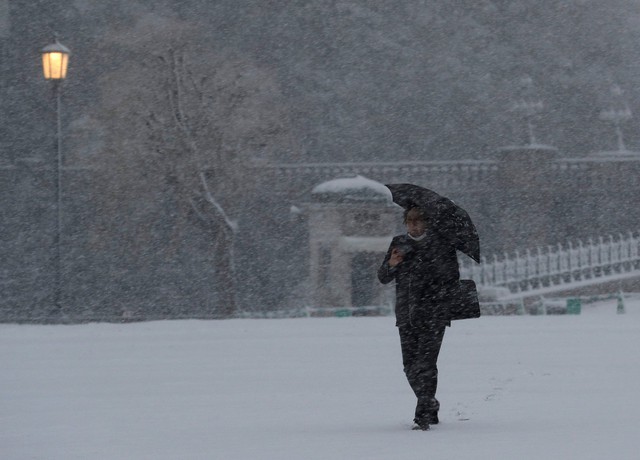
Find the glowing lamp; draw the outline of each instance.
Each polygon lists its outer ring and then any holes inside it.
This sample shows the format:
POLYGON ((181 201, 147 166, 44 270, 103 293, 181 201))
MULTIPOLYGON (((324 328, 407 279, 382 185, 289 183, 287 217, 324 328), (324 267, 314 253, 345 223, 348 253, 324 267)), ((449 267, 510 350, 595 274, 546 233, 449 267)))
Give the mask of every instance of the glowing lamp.
POLYGON ((48 80, 62 80, 66 78, 70 50, 56 40, 55 43, 47 46, 42 51, 42 59, 44 78, 48 80))

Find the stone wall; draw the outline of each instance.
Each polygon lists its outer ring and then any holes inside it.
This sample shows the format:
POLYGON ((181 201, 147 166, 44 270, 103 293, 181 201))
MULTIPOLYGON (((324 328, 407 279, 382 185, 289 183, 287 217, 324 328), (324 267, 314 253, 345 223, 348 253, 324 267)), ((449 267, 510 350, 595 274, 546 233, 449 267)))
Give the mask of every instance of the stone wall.
POLYGON ((521 249, 564 243, 569 240, 593 238, 604 235, 637 231, 640 220, 640 209, 635 203, 640 193, 640 154, 608 158, 596 156, 581 158, 563 158, 553 149, 524 148, 513 148, 499 152, 493 160, 450 162, 349 163, 339 164, 277 165, 261 168, 261 173, 268 183, 272 184, 272 193, 280 199, 295 204, 307 202, 311 189, 318 183, 340 177, 351 177, 358 174, 382 183, 410 182, 427 187, 452 199, 468 211, 480 233, 483 254, 510 252, 521 249))

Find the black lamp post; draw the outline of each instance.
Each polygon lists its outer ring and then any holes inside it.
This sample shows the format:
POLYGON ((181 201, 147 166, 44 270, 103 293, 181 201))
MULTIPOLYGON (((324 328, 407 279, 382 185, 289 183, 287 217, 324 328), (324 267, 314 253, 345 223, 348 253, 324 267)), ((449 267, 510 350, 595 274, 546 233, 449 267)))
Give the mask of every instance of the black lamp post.
POLYGON ((57 214, 56 218, 55 249, 55 277, 54 304, 56 308, 60 309, 61 305, 61 281, 62 276, 61 261, 62 205, 62 140, 61 117, 61 90, 62 82, 66 77, 70 50, 61 44, 56 39, 54 43, 43 48, 42 53, 42 59, 44 78, 53 82, 56 101, 57 128, 56 132, 57 148, 56 174, 55 187, 57 203, 56 208, 57 214))
POLYGON ((527 76, 521 79, 521 91, 520 98, 513 105, 512 109, 523 114, 526 120, 529 141, 529 145, 538 144, 535 136, 533 119, 544 107, 543 102, 538 98, 534 89, 533 80, 527 76))
POLYGON ((601 112, 600 117, 603 120, 612 122, 615 128, 617 138, 618 152, 625 152, 627 151, 623 136, 621 125, 625 122, 632 118, 632 113, 624 96, 624 92, 619 86, 614 84, 610 90, 612 95, 610 108, 601 112))

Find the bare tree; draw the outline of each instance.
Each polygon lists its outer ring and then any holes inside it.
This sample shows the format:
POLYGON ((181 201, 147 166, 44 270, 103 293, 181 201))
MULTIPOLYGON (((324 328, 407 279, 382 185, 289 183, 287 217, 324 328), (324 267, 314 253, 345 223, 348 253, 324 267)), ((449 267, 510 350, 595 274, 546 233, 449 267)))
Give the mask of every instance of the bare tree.
POLYGON ((234 218, 240 211, 243 196, 253 184, 244 177, 247 159, 270 155, 291 148, 286 111, 282 110, 281 96, 271 75, 245 58, 206 46, 206 35, 202 29, 150 15, 142 19, 133 32, 129 31, 125 41, 121 30, 112 37, 118 46, 120 57, 124 57, 123 66, 105 75, 103 99, 103 117, 111 127, 111 147, 105 167, 112 171, 111 177, 123 187, 110 201, 113 206, 121 206, 123 201, 134 199, 136 194, 147 194, 150 184, 160 191, 137 215, 136 240, 148 238, 156 226, 144 217, 154 207, 172 202, 176 205, 169 213, 172 218, 164 229, 167 247, 178 247, 186 226, 192 226, 195 218, 210 238, 216 277, 215 284, 218 301, 215 316, 230 317, 237 313, 236 282, 233 251, 237 225, 234 218))

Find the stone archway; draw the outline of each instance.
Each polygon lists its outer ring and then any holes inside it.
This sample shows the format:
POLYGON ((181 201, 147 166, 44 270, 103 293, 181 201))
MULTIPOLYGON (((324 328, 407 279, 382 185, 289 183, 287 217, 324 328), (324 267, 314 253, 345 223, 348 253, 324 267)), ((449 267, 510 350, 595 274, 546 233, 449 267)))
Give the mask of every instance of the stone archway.
POLYGON ((382 260, 397 226, 400 208, 392 203, 390 192, 384 185, 360 176, 343 178, 325 182, 315 187, 312 192, 312 201, 306 206, 309 217, 310 271, 314 307, 354 307, 383 305, 387 297, 384 292, 384 287, 377 282, 376 271, 378 265, 382 260))

